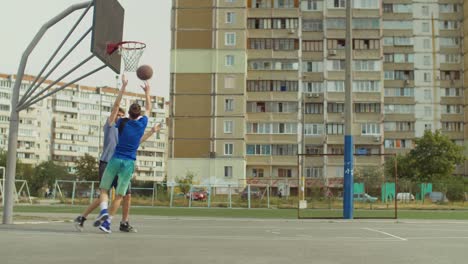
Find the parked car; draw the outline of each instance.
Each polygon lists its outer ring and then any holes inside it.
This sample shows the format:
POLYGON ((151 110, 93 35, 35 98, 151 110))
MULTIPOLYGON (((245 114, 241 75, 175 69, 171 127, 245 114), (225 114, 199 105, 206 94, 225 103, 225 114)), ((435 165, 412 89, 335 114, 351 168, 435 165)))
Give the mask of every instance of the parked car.
POLYGON ((415 199, 414 195, 408 192, 403 192, 405 193, 397 193, 397 197, 396 197, 398 201, 406 201, 404 202, 414 201, 415 199))
POLYGON ((429 192, 431 193, 427 193, 425 196, 426 199, 430 199, 433 203, 439 202, 447 202, 449 201, 445 194, 441 192, 429 192))
POLYGON ((354 201, 361 202, 367 202, 372 203, 377 201, 377 197, 370 196, 369 194, 365 193, 360 193, 356 194, 355 192, 354 197, 354 201))
MULTIPOLYGON (((259 187, 250 187, 250 198, 253 199, 258 199, 262 197, 262 193, 259 187)), ((246 188, 242 191, 241 196, 242 199, 248 199, 248 187, 244 187, 246 188)))
POLYGON ((191 198, 193 200, 200 200, 202 201, 207 199, 208 197, 208 192, 203 188, 197 187, 193 187, 190 192, 186 194, 186 198, 189 199, 191 198))

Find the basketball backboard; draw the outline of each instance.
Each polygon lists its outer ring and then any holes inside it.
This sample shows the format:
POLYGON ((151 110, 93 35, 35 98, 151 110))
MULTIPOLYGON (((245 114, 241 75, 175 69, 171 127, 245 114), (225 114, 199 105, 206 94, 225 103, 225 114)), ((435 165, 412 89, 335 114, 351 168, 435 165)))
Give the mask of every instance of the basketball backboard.
POLYGON ((108 54, 107 49, 107 44, 114 44, 122 42, 124 21, 124 9, 117 0, 94 0, 94 6, 93 27, 91 45, 91 52, 96 56, 115 72, 119 74, 121 66, 121 56, 118 51, 111 54, 108 54))

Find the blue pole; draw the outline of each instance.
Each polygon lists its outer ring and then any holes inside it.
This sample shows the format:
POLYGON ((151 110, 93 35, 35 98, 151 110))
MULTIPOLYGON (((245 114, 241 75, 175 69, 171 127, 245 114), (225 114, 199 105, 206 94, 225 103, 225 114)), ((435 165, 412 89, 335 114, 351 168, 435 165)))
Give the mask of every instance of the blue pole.
POLYGON ((353 219, 353 181, 354 183, 353 176, 353 151, 352 153, 353 145, 353 135, 345 135, 344 162, 345 162, 344 169, 344 184, 343 207, 343 215, 344 219, 353 219))

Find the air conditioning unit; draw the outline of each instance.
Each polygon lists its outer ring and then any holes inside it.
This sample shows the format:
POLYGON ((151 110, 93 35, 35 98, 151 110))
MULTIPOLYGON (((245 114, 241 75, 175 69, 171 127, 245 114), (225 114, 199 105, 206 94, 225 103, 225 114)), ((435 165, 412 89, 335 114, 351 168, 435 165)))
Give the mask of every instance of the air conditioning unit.
POLYGON ((379 136, 374 136, 373 140, 374 138, 374 142, 380 142, 381 141, 381 137, 379 136))
POLYGON ((330 56, 335 56, 337 53, 338 52, 334 49, 330 50, 328 52, 329 57, 330 56))

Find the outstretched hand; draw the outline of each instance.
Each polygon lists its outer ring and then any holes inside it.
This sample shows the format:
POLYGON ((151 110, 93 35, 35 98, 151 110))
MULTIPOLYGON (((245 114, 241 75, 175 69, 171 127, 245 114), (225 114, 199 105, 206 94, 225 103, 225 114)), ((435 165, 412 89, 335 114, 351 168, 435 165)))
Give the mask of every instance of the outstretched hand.
POLYGON ((122 74, 122 78, 121 76, 122 82, 122 88, 125 88, 127 86, 128 82, 127 78, 126 78, 125 74, 122 74))
POLYGON ((142 89, 143 89, 145 93, 149 93, 150 91, 150 87, 148 81, 144 81, 144 85, 140 85, 142 89))
POLYGON ((152 129, 153 132, 159 132, 161 128, 161 123, 157 123, 157 125, 156 123, 152 129))

